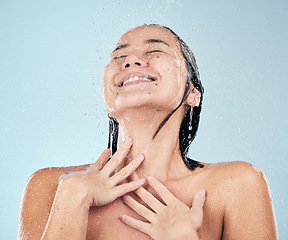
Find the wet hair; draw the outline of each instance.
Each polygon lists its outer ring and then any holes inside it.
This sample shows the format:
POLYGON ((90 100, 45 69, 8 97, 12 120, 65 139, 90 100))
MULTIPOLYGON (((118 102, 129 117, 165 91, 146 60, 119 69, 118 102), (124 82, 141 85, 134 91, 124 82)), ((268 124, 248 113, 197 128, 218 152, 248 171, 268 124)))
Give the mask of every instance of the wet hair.
MULTIPOLYGON (((203 168, 205 166, 200 163, 188 157, 190 145, 196 136, 199 124, 204 90, 200 80, 200 76, 199 71, 194 54, 188 46, 174 31, 167 27, 156 24, 151 24, 147 25, 145 24, 142 26, 156 26, 161 27, 167 30, 175 36, 179 43, 181 51, 185 60, 187 72, 187 79, 185 91, 181 102, 161 123, 153 137, 154 138, 163 126, 177 109, 181 106, 186 99, 190 89, 193 87, 197 89, 201 94, 199 105, 194 107, 188 106, 180 127, 179 136, 180 151, 183 160, 188 169, 194 170, 197 167, 203 168)), ((117 150, 118 132, 119 124, 115 118, 109 116, 109 131, 108 148, 111 148, 112 156, 117 150)))

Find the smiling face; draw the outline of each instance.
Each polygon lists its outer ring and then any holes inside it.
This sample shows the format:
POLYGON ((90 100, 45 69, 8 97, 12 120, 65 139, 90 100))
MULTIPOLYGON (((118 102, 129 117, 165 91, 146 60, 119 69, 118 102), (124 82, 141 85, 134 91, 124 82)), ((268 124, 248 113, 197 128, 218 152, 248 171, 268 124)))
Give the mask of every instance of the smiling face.
POLYGON ((109 111, 115 116, 128 109, 141 107, 150 108, 156 108, 161 111, 165 109, 171 112, 180 104, 185 90, 187 76, 185 62, 177 39, 168 30, 158 26, 141 26, 130 31, 122 36, 111 56, 111 60, 105 69, 103 81, 104 91, 104 100, 109 111))

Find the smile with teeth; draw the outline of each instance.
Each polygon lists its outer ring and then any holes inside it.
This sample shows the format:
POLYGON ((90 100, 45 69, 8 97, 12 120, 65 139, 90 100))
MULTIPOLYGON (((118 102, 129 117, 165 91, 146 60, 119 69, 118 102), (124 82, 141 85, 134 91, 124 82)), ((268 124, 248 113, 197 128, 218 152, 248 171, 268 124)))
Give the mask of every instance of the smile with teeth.
POLYGON ((126 85, 130 84, 129 85, 134 83, 147 82, 156 81, 152 78, 150 78, 139 76, 133 76, 135 77, 131 77, 123 81, 123 82, 119 84, 119 87, 121 87, 125 85, 126 85))

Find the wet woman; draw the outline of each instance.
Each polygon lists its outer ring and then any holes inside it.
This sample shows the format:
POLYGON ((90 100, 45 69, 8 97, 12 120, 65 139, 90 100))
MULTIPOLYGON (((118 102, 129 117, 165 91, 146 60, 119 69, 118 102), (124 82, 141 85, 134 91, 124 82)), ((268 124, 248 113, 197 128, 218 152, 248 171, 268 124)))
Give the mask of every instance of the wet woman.
POLYGON ((50 168, 37 171, 29 180, 24 193, 20 216, 19 231, 19 239, 153 239, 157 240, 182 239, 268 239, 277 239, 277 235, 272 203, 266 180, 261 172, 249 163, 235 162, 212 164, 195 162, 187 157, 189 146, 195 136, 198 126, 203 94, 203 88, 200 82, 198 70, 194 56, 187 46, 174 32, 167 28, 153 25, 144 25, 131 30, 122 36, 111 55, 111 59, 105 70, 103 81, 105 102, 108 109, 111 123, 109 142, 112 150, 106 149, 94 164, 90 165, 62 168, 50 168))

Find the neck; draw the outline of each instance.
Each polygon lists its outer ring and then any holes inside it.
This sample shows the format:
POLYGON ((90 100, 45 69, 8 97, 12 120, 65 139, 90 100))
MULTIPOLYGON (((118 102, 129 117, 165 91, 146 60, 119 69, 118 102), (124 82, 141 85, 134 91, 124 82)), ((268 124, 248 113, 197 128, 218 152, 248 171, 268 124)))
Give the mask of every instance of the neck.
POLYGON ((170 112, 143 109, 141 112, 138 107, 138 109, 134 111, 130 109, 122 115, 119 121, 120 126, 119 135, 119 144, 122 144, 124 138, 129 135, 133 140, 133 145, 128 157, 128 162, 135 158, 138 154, 142 153, 146 158, 137 170, 138 177, 142 177, 153 176, 162 181, 179 178, 184 176, 190 172, 183 162, 180 151, 179 142, 179 130, 186 107, 182 106, 175 111, 155 136, 156 131, 158 130, 160 125, 170 112))

